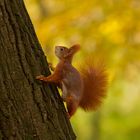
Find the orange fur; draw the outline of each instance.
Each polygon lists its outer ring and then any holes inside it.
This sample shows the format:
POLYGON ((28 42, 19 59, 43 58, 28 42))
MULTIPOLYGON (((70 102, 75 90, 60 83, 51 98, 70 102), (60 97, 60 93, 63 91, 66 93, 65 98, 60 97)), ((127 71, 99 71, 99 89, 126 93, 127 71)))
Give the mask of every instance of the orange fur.
POLYGON ((101 65, 94 65, 92 59, 91 61, 87 61, 85 65, 84 63, 84 68, 82 68, 81 73, 81 75, 71 64, 73 56, 80 48, 80 45, 76 44, 69 48, 69 49, 65 47, 61 46, 56 46, 55 51, 56 56, 58 57, 60 61, 59 62, 54 70, 53 74, 47 77, 42 76, 38 76, 37 79, 47 82, 53 82, 58 84, 62 90, 62 95, 63 101, 65 101, 67 106, 68 112, 70 117, 75 113, 78 107, 78 106, 84 109, 85 110, 95 110, 101 103, 106 94, 107 84, 107 76, 104 65, 99 64, 101 65))
POLYGON ((48 76, 49 77, 42 76, 44 75, 38 76, 36 78, 36 79, 47 82, 52 82, 57 83, 61 82, 62 78, 62 73, 61 72, 63 69, 64 61, 60 61, 62 62, 58 63, 57 67, 54 69, 54 73, 53 74, 48 76))
POLYGON ((102 101, 102 99, 106 96, 106 92, 108 83, 108 76, 106 72, 105 66, 104 65, 100 63, 97 65, 93 64, 93 61, 89 61, 91 60, 87 61, 83 68, 81 70, 81 74, 83 78, 84 86, 83 94, 82 98, 80 102, 80 107, 87 111, 90 110, 95 110, 101 105, 102 101))

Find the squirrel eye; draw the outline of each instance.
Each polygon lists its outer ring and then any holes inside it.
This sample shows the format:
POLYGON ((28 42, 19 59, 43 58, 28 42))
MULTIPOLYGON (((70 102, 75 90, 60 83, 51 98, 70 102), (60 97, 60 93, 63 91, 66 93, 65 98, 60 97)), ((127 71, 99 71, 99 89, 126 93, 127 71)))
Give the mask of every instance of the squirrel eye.
POLYGON ((65 49, 62 48, 59 50, 63 51, 65 49))

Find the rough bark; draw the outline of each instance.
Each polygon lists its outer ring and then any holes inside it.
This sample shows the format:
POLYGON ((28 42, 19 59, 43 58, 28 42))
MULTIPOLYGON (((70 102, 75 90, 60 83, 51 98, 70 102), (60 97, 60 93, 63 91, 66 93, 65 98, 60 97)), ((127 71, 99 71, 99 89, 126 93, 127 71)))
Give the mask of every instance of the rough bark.
POLYGON ((40 82, 35 79, 36 76, 42 74, 46 75, 50 74, 47 63, 46 58, 41 48, 30 20, 22 0, 0 0, 0 140, 74 140, 75 136, 72 129, 68 119, 67 118, 65 109, 61 99, 56 89, 53 85, 44 84, 40 82))

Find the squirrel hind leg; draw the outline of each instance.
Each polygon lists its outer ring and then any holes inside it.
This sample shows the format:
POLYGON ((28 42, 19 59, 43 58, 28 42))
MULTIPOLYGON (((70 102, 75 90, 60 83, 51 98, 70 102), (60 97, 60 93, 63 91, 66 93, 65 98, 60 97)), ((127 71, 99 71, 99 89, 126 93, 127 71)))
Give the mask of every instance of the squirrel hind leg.
POLYGON ((70 119, 74 114, 76 111, 78 107, 78 105, 77 101, 72 101, 72 100, 67 103, 67 108, 69 116, 70 119))

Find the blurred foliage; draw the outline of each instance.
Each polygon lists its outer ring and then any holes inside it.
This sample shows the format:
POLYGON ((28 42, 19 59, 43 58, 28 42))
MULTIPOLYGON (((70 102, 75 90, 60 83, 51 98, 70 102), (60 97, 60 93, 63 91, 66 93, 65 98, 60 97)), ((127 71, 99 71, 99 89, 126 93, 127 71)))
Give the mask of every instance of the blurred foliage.
POLYGON ((35 28, 37 34, 44 51, 46 54, 48 60, 56 64, 56 58, 54 55, 53 51, 55 45, 61 45, 70 46, 75 43, 81 44, 82 48, 75 58, 75 65, 78 65, 78 59, 81 63, 86 56, 90 55, 98 58, 102 57, 107 64, 109 75, 110 73, 110 84, 108 94, 108 96, 103 105, 97 112, 91 113, 86 113, 80 110, 76 114, 72 119, 72 124, 77 136, 77 140, 106 140, 110 139, 117 140, 138 140, 140 137, 140 70, 140 0, 88 0, 84 1, 80 0, 25 0, 26 6, 35 28))

